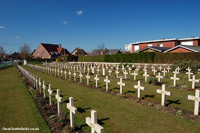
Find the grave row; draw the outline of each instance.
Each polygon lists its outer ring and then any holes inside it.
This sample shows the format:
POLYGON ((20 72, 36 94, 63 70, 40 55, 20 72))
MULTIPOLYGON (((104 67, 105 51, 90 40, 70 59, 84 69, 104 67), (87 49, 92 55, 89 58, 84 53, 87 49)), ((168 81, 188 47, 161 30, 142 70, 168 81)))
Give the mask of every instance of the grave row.
MULTIPOLYGON (((195 101, 194 111, 194 115, 198 115, 199 114, 199 110, 200 94, 200 90, 196 89, 195 90, 195 96, 188 95, 188 99, 191 100, 195 101)), ((171 95, 171 92, 167 91, 165 86, 163 83, 162 88, 162 90, 157 90, 157 93, 159 93, 162 95, 161 100, 161 105, 164 106, 165 104, 165 97, 166 95, 169 96, 171 95)), ((137 93, 138 96, 136 97, 140 98, 141 96, 141 90, 142 90, 146 89, 142 86, 140 81, 139 80, 137 85, 134 85, 134 88, 138 90, 137 93)), ((47 72, 49 71, 46 68, 34 65, 30 65, 30 63, 28 66, 34 69, 39 70, 43 72, 49 73, 47 72), (47 71, 43 71, 46 70, 47 70, 47 71)), ((173 71, 174 75, 174 76, 170 78, 174 80, 174 86, 176 86, 176 80, 178 80, 180 79, 175 76, 179 73, 180 69, 179 67, 174 70, 176 71, 173 71)), ((123 80, 120 76, 120 82, 117 82, 117 83, 120 87, 120 93, 122 96, 123 92, 123 88, 125 85, 125 83, 123 83, 123 80)), ((108 79, 108 74, 104 80, 104 81, 106 84, 106 92, 108 91, 108 87, 111 80, 108 79)), ((192 81, 192 87, 195 88, 195 82, 199 82, 199 80, 195 79, 195 75, 194 74, 192 79, 189 79, 189 81, 192 81)), ((96 74, 96 76, 94 78, 96 86, 96 89, 98 86, 98 80, 99 82, 98 74, 96 74)), ((143 69, 144 73, 143 75, 145 78, 145 83, 146 81, 148 76, 146 68, 143 69)), ((80 73, 79 75, 80 79, 80 83, 82 82, 82 78, 83 76, 80 70, 78 70, 76 71, 80 73)), ((155 76, 157 77, 159 82, 160 82, 161 78, 163 78, 164 74, 162 77, 160 73, 157 73, 159 74, 155 76)), ((89 85, 89 80, 90 78, 89 71, 86 76, 87 81, 87 85, 89 85)), ((75 69, 73 74, 74 76, 74 81, 76 81, 76 74, 77 76, 75 69)), ((188 72, 185 72, 190 74, 191 70, 192 69, 188 68, 188 72)), ((71 73, 69 69, 69 79, 71 79, 71 73)), ((125 78, 126 80, 126 74, 129 74, 125 71, 127 70, 124 70, 125 78)), ((58 77, 59 77, 60 74, 59 70, 57 73, 58 77)), ((155 72, 155 68, 151 68, 153 69, 151 70, 155 72)), ((138 74, 139 68, 135 68, 138 69, 136 74, 138 74)), ((163 72, 166 73, 165 69, 164 68, 163 72)), ((168 70, 172 68, 168 67, 168 70)), ((160 67, 159 69, 161 70, 162 68, 160 67)), ((65 68, 65 72, 66 74, 66 70, 65 68)), ((66 80, 66 75, 65 78, 66 80)), ((105 73, 104 71, 103 73, 105 73)), ((56 77, 56 74, 55 75, 56 77)))
MULTIPOLYGON (((38 77, 34 75, 20 66, 19 65, 17 66, 19 70, 23 75, 24 76, 30 81, 31 85, 34 89, 38 90, 40 94, 44 93, 43 94, 44 99, 46 96, 46 88, 45 81, 43 81, 42 83, 41 78, 36 78, 38 77), (43 89, 43 93, 41 90, 43 89)), ((97 112, 94 110, 92 110, 91 113, 91 119, 90 117, 86 117, 86 124, 91 127, 91 132, 93 133, 97 132, 98 133, 102 133, 104 132, 104 128, 97 123, 97 112)), ((70 124, 71 128, 74 128, 74 116, 77 112, 77 108, 75 107, 74 106, 74 102, 73 97, 69 97, 69 103, 67 103, 66 107, 69 109, 70 113, 70 124)), ((60 91, 61 90, 57 89, 57 93, 56 93, 55 97, 57 101, 57 105, 58 117, 60 117, 60 104, 62 100, 62 97, 60 95, 60 91)), ((51 107, 52 103, 52 96, 53 92, 51 86, 51 84, 48 85, 49 100, 49 104, 51 107)))

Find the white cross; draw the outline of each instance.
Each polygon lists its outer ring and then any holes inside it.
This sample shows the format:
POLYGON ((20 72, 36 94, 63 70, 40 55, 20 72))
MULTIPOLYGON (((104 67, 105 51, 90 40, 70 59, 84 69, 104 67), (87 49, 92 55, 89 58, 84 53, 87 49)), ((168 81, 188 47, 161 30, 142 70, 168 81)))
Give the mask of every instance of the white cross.
POLYGON ((37 76, 35 81, 36 81, 35 85, 36 83, 36 91, 38 88, 38 83, 37 76))
POLYGON ((147 70, 143 75, 145 78, 145 82, 147 82, 147 78, 150 76, 147 74, 147 70))
POLYGON ((176 68, 179 74, 180 69, 181 70, 179 66, 176 68))
POLYGON ((92 110, 91 113, 91 119, 90 117, 86 117, 86 124, 90 126, 91 128, 91 133, 104 133, 104 128, 97 123, 97 112, 94 110, 92 110))
POLYGON ((61 78, 63 75, 63 70, 61 68, 61 78))
POLYGON ((138 75, 136 71, 133 71, 135 72, 130 74, 130 75, 134 75, 134 80, 136 80, 136 76, 138 75))
POLYGON ((74 115, 76 114, 77 110, 78 109, 74 107, 74 102, 73 97, 69 97, 69 103, 67 103, 67 108, 69 109, 70 113, 70 125, 72 129, 74 126, 74 115))
POLYGON ((160 71, 162 70, 162 66, 159 67, 160 71))
POLYGON ((89 85, 89 81, 90 77, 88 72, 86 76, 87 81, 87 85, 89 85))
POLYGON ((109 76, 111 76, 112 72, 110 68, 109 70, 108 73, 109 71, 109 76))
POLYGON ((80 80, 80 84, 82 81, 82 77, 83 77, 82 73, 79 74, 80 80))
POLYGON ((147 72, 147 69, 144 68, 143 71, 146 72, 147 72))
POLYGON ((46 92, 45 93, 46 88, 45 81, 43 81, 43 95, 45 99, 46 95, 45 96, 46 92))
POLYGON ((162 90, 158 90, 157 88, 157 93, 158 93, 162 94, 161 105, 164 106, 165 106, 165 95, 170 96, 171 94, 171 92, 167 91, 166 91, 164 83, 162 86, 162 90))
POLYGON ((99 71, 100 71, 98 67, 97 69, 97 73, 99 76, 99 71))
POLYGON ((170 67, 170 66, 167 67, 168 73, 169 73, 171 68, 170 67))
POLYGON ((189 67, 185 70, 190 71, 191 71, 190 67, 189 67))
POLYGON ((106 93, 108 90, 108 83, 110 83, 110 80, 108 80, 108 76, 107 75, 105 80, 104 78, 104 82, 106 82, 106 93))
POLYGON ((94 80, 96 81, 96 89, 98 87, 98 83, 99 77, 98 79, 97 73, 95 78, 94 76, 94 80))
POLYGON ((117 79, 118 77, 119 71, 117 70, 115 72, 116 74, 117 79))
POLYGON ((145 64, 144 69, 147 69, 147 66, 145 64))
POLYGON ((69 80, 71 80, 71 72, 70 71, 68 72, 69 76, 69 80))
POLYGON ((174 80, 173 85, 175 88, 176 84, 176 80, 178 80, 180 79, 176 77, 176 74, 174 74, 174 76, 169 79, 173 79, 174 80))
POLYGON ((103 68, 102 71, 102 75, 105 76, 105 68, 103 68))
POLYGON ((127 76, 125 76, 129 73, 127 72, 126 71, 126 69, 123 73, 126 80, 127 78, 127 76))
POLYGON ((188 79, 190 79, 191 74, 194 74, 192 73, 191 72, 191 68, 190 70, 188 66, 188 69, 185 69, 189 71, 185 73, 188 74, 188 79))
POLYGON ((89 74, 90 72, 90 68, 88 66, 87 70, 89 74))
POLYGON ((93 75, 94 73, 94 67, 91 68, 93 75))
POLYGON ((134 88, 138 90, 138 98, 142 97, 141 96, 140 91, 146 89, 144 87, 140 85, 140 81, 138 81, 138 85, 134 85, 134 88))
POLYGON ((163 73, 164 78, 166 76, 166 72, 167 72, 164 67, 164 70, 162 71, 163 73))
POLYGON ((194 90, 195 86, 195 82, 199 82, 199 80, 195 79, 195 75, 194 74, 192 79, 190 79, 188 80, 192 82, 192 87, 194 90))
POLYGON ((65 80, 66 79, 66 75, 67 73, 66 68, 64 72, 65 76, 65 80))
POLYGON ((175 71, 173 71, 174 74, 178 74, 179 73, 176 68, 175 71))
POLYGON ((157 76, 156 74, 157 79, 158 77, 158 82, 160 82, 161 78, 162 78, 164 77, 160 75, 160 71, 157 76))
POLYGON ((76 81, 76 74, 75 70, 73 74, 74 76, 74 81, 76 81))
POLYGON ((49 98, 49 104, 51 107, 52 101, 51 99, 53 98, 51 97, 53 92, 51 88, 51 84, 49 84, 49 90, 48 88, 49 98))
POLYGON ((84 74, 86 69, 85 67, 85 65, 83 69, 84 70, 84 74))
POLYGON ((42 82, 41 84, 41 79, 39 77, 39 91, 41 95, 41 88, 42 82))
POLYGON ((195 96, 189 95, 188 94, 188 99, 191 100, 195 101, 194 111, 194 115, 199 115, 199 109, 200 95, 200 90, 197 90, 196 88, 195 92, 195 96))
POLYGON ((120 82, 116 83, 119 85, 120 85, 120 94, 123 94, 123 86, 125 86, 125 83, 122 82, 122 78, 120 78, 120 82))
POLYGON ((152 71, 153 71, 153 75, 156 75, 154 74, 158 71, 154 68, 152 71))
POLYGON ((62 98, 61 96, 60 98, 60 91, 61 90, 57 89, 57 93, 55 97, 57 100, 57 106, 58 112, 58 116, 60 116, 60 105, 62 98))
POLYGON ((155 68, 152 64, 151 69, 153 70, 155 68))

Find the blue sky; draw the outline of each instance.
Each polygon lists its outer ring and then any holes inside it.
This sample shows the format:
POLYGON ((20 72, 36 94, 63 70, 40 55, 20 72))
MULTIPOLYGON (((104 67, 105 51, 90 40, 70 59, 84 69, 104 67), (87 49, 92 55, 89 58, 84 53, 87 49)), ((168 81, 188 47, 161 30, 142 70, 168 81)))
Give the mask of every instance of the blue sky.
POLYGON ((91 51, 96 48, 100 44, 104 43, 105 47, 108 48, 118 49, 120 48, 124 49, 124 45, 133 42, 151 40, 155 40, 163 38, 186 38, 192 36, 200 37, 200 16, 199 18, 200 10, 199 8, 200 0, 0 0, 0 44, 7 53, 18 51, 20 46, 26 43, 30 45, 32 50, 37 48, 40 43, 44 43, 61 44, 70 51, 72 51, 77 47, 83 48, 87 52, 91 51))

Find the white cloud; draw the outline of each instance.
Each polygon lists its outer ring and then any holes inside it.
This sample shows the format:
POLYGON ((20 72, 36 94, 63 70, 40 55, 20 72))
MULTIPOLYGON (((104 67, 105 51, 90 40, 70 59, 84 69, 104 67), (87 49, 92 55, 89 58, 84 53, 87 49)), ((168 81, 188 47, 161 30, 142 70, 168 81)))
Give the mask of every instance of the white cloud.
POLYGON ((0 26, 0 29, 4 29, 5 27, 4 26, 0 26))
POLYGON ((68 22, 66 21, 64 21, 63 24, 68 24, 68 22))
POLYGON ((83 11, 81 9, 80 11, 76 11, 77 16, 78 15, 82 15, 83 13, 83 11))
POLYGON ((21 37, 17 36, 16 35, 16 39, 19 39, 21 37))

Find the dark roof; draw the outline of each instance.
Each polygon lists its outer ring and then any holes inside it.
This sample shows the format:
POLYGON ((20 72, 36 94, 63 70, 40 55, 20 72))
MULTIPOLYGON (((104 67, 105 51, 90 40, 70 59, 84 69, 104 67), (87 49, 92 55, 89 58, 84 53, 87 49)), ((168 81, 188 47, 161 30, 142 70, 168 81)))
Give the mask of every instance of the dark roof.
POLYGON ((74 54, 76 55, 87 55, 87 54, 83 49, 77 48, 75 49, 74 50, 72 53, 76 50, 78 51, 74 54))
POLYGON ((114 54, 121 53, 121 51, 117 49, 105 49, 104 51, 104 55, 114 54))
MULTIPOLYGON (((104 55, 114 54, 121 53, 121 50, 117 49, 107 49, 103 50, 103 52, 104 55)), ((91 55, 101 55, 101 50, 97 49, 94 49, 91 53, 91 55)))
POLYGON ((58 47, 60 47, 56 44, 49 44, 41 43, 41 45, 43 45, 45 49, 49 52, 52 51, 56 52, 58 47))
POLYGON ((165 51, 165 53, 173 50, 177 48, 182 48, 186 49, 190 51, 196 52, 200 52, 200 46, 191 46, 181 45, 177 45, 177 46, 165 51))
POLYGON ((136 51, 137 52, 141 52, 148 49, 154 50, 159 52, 163 52, 171 48, 167 47, 147 47, 145 48, 144 48, 140 50, 136 51))

